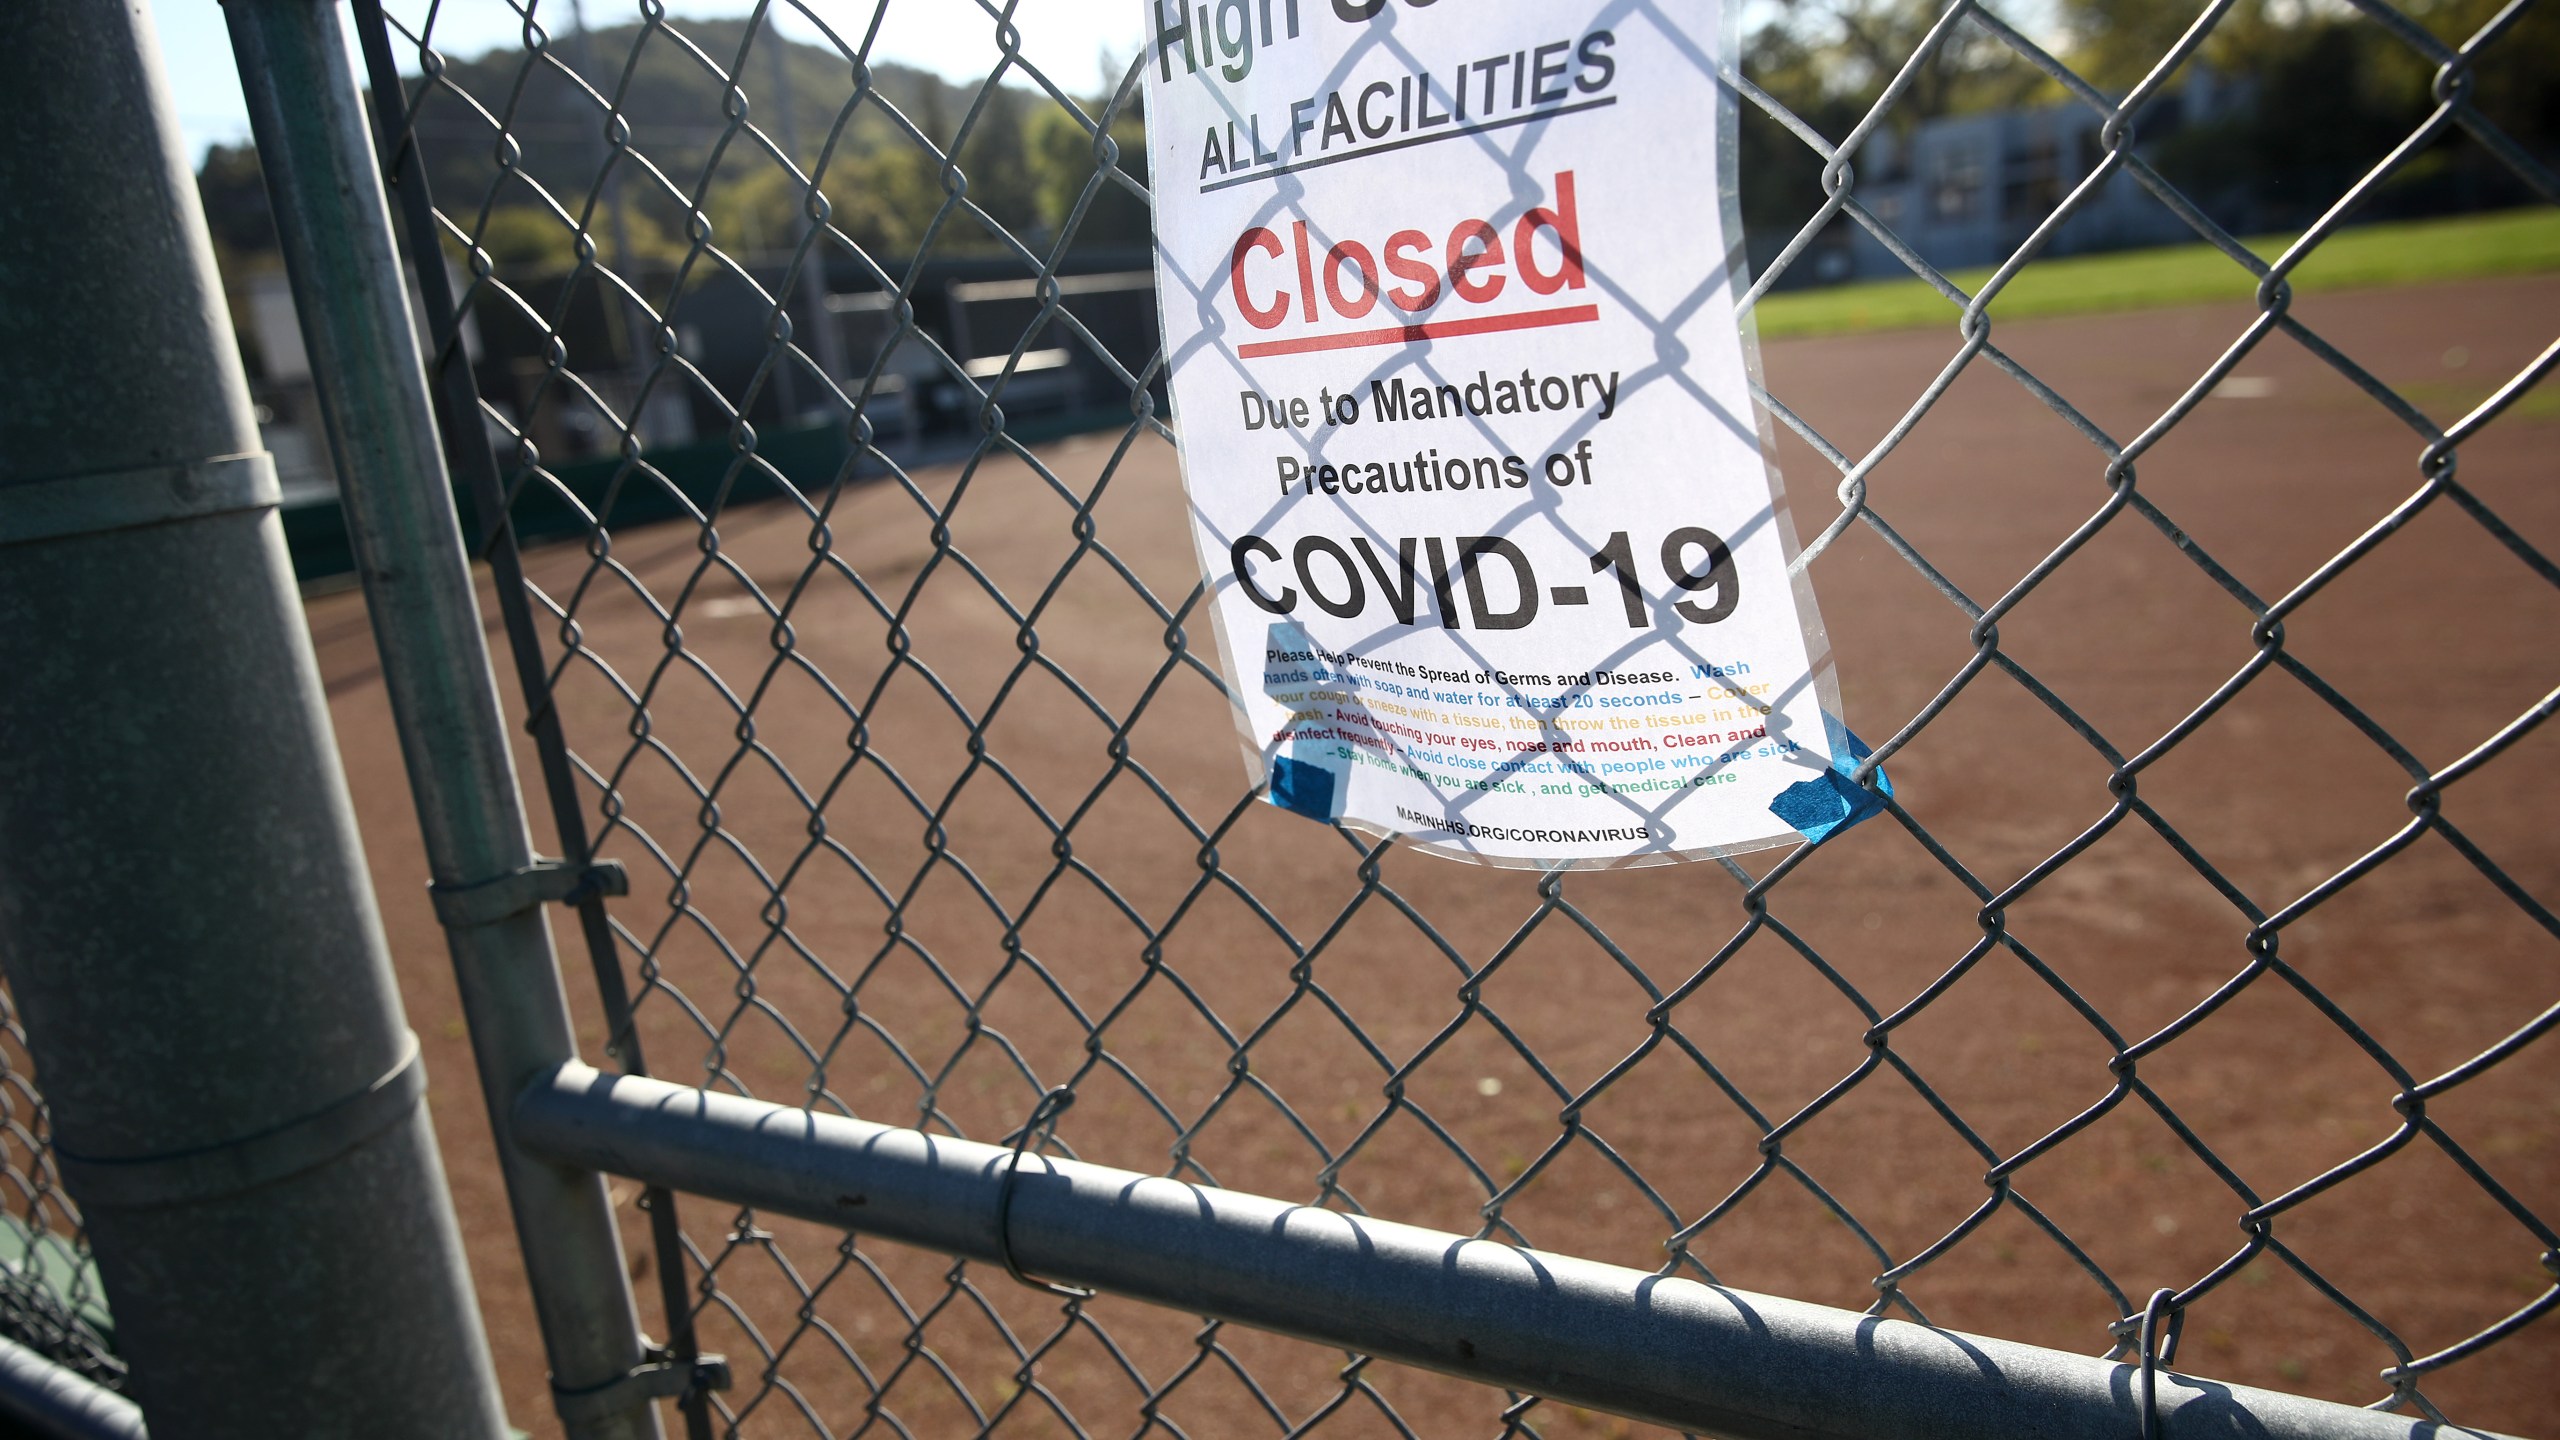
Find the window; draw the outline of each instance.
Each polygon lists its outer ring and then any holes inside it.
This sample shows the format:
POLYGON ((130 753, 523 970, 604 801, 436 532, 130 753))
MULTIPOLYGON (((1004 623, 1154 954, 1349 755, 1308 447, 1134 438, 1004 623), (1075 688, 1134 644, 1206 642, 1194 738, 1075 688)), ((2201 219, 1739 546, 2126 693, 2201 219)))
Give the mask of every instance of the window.
POLYGON ((2006 156, 2001 215, 2004 221, 2039 220, 2060 205, 2064 192, 2059 146, 2050 135, 2031 138, 2025 145, 2010 150, 2006 156))
POLYGON ((1928 188, 1931 216, 1940 222, 1970 219, 1977 213, 1979 196, 1984 184, 1983 166, 1978 152, 1970 146, 1949 148, 1934 156, 1928 188))

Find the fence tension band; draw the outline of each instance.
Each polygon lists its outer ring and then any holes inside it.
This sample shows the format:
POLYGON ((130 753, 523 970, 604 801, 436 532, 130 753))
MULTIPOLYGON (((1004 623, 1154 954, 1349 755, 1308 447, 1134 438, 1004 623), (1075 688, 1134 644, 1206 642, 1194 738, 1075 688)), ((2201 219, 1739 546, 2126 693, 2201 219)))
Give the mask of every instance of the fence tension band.
POLYGON ((573 1425, 609 1417, 654 1400, 679 1398, 698 1391, 728 1391, 734 1379, 725 1355, 703 1354, 688 1362, 674 1357, 663 1347, 652 1344, 645 1346, 643 1364, 600 1385, 573 1390, 552 1386, 555 1409, 564 1422, 573 1425))
POLYGON ((260 451, 175 465, 100 472, 8 485, 8 503, 0 506, 0 547, 280 505, 281 491, 270 454, 260 451))
POLYGON ((72 1194, 83 1207, 133 1209, 205 1201, 243 1192, 304 1172, 361 1145, 407 1117, 425 1094, 424 1071, 415 1034, 404 1030, 401 1057, 389 1071, 363 1089, 267 1131, 199 1149, 138 1158, 88 1158, 56 1148, 56 1161, 72 1194))
POLYGON ((620 861, 600 860, 584 865, 554 858, 537 858, 531 865, 486 880, 456 885, 434 882, 428 887, 439 921, 449 929, 489 924, 537 908, 547 900, 575 906, 593 896, 620 896, 629 894, 629 875, 620 861))

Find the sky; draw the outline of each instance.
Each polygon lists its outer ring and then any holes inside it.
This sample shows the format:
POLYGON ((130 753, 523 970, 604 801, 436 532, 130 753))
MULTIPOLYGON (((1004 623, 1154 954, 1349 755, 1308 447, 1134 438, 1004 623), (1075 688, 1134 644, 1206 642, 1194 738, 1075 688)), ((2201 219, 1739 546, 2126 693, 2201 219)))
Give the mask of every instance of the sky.
MULTIPOLYGON (((250 132, 218 0, 151 0, 154 21, 191 158, 213 144, 245 144, 250 132)), ((1106 52, 1119 57, 1122 66, 1138 47, 1146 0, 1019 0, 1015 18, 1024 57, 1069 90, 1096 90, 1106 52)), ((888 0, 873 58, 916 65, 957 80, 984 75, 996 53, 995 22, 977 0, 888 0)), ((436 23, 436 49, 458 57, 476 56, 494 47, 521 47, 523 19, 506 0, 443 0, 436 23)), ((878 0, 803 0, 808 11, 851 39, 872 22, 878 0)), ((669 19, 745 16, 755 8, 751 0, 668 0, 669 19)), ((638 0, 584 0, 586 24, 599 29, 638 19, 638 0)), ((575 8, 566 0, 533 0, 535 17, 555 36, 568 34, 575 8)), ((777 27, 793 38, 820 44, 819 32, 797 9, 775 5, 777 27)), ((427 10, 426 0, 385 0, 393 17, 412 23, 427 10)))

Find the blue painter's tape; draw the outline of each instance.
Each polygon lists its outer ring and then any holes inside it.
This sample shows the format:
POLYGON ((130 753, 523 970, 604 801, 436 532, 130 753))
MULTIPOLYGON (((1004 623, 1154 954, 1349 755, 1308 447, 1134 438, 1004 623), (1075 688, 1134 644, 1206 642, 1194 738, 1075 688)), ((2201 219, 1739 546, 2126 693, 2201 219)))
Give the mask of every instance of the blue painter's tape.
MULTIPOLYGON (((1825 714, 1825 721, 1832 737, 1833 769, 1788 787, 1771 800, 1769 810, 1810 841, 1818 841, 1883 811, 1880 795, 1852 781, 1848 776, 1873 751, 1836 718, 1825 714)), ((1880 766, 1874 773, 1875 784, 1884 797, 1893 795, 1893 785, 1880 766)))
POLYGON ((1337 816, 1335 775, 1321 765, 1284 755, 1273 761, 1269 800, 1282 808, 1322 822, 1337 816))
MULTIPOLYGON (((1294 739, 1288 752, 1271 758, 1269 785, 1264 797, 1270 804, 1315 820, 1329 822, 1340 818, 1348 787, 1347 749, 1329 740, 1294 739)), ((1314 644, 1304 629, 1292 621, 1277 621, 1268 627, 1263 690, 1272 696, 1336 678, 1322 660, 1314 657, 1314 644), (1306 660, 1280 660, 1269 657, 1304 654, 1306 660)))

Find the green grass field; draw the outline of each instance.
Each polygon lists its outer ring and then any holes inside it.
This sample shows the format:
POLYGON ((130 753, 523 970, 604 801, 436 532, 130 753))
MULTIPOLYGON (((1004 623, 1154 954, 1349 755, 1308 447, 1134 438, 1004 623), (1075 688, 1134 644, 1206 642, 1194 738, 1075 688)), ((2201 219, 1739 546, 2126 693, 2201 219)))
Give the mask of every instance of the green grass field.
MULTIPOLYGON (((2291 276, 2297 291, 2389 286, 2560 269, 2560 211, 2537 209, 2438 220, 2375 225, 2343 231, 2319 247, 2291 276)), ((2217 250, 2201 244, 2038 261, 2029 265, 1992 303, 1995 320, 2250 299, 2255 279, 2217 250)), ((1915 279, 1867 282, 1771 295, 1757 307, 1758 334, 1767 338, 1954 325, 1959 310, 1927 284, 1915 279)), ((2251 237, 2248 247, 2270 260, 2282 254, 2292 235, 2251 237)), ((1949 278, 1970 294, 1991 276, 1992 269, 1954 271, 1949 278)))

